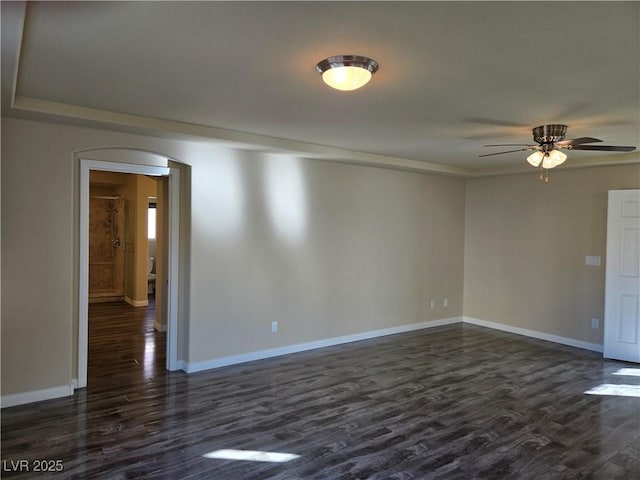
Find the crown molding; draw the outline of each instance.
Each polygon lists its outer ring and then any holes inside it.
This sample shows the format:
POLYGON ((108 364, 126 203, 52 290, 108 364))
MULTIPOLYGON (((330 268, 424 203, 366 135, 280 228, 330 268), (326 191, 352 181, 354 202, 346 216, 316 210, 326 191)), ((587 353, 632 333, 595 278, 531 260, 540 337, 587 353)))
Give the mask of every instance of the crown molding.
MULTIPOLYGON (((60 121, 90 127, 115 129, 123 132, 200 141, 205 139, 237 148, 256 150, 267 152, 295 154, 304 158, 322 160, 431 174, 473 178, 531 173, 533 169, 524 163, 515 166, 484 169, 471 169, 449 166, 441 164, 397 157, 379 155, 316 144, 219 128, 114 112, 21 96, 14 96, 10 110, 18 116, 47 121, 60 121)), ((553 171, 558 171, 594 167, 640 164, 640 152, 632 152, 570 159, 560 167, 556 167, 553 171)))
POLYGON ((474 176, 478 171, 469 169, 397 157, 379 155, 316 144, 213 127, 115 112, 15 95, 11 110, 18 115, 43 120, 73 121, 88 126, 106 126, 133 133, 186 137, 195 140, 207 139, 240 148, 247 148, 273 152, 292 153, 308 158, 426 173, 464 177, 474 176))

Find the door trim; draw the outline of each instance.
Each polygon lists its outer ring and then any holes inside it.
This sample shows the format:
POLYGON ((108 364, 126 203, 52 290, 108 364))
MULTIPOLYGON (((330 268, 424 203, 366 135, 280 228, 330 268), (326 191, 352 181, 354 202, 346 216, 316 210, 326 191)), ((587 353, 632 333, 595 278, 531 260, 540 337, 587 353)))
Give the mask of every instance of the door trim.
POLYGON ((165 167, 92 160, 81 158, 80 163, 79 254, 78 317, 77 388, 87 387, 88 337, 88 282, 89 270, 88 266, 89 248, 89 199, 90 171, 94 170, 155 176, 167 176, 169 180, 169 236, 168 240, 169 260, 168 270, 167 347, 167 370, 178 370, 177 347, 178 278, 179 226, 179 170, 165 167))

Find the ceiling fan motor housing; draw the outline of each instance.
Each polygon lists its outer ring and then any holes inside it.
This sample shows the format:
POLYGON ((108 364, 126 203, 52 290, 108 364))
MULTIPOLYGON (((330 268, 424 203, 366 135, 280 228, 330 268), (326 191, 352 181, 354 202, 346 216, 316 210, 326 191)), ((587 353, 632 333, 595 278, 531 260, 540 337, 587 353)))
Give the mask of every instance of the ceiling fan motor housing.
POLYGON ((546 125, 540 126, 533 128, 533 137, 534 141, 542 145, 545 144, 552 144, 556 142, 564 140, 566 133, 567 129, 567 125, 557 124, 552 124, 550 125, 546 125))

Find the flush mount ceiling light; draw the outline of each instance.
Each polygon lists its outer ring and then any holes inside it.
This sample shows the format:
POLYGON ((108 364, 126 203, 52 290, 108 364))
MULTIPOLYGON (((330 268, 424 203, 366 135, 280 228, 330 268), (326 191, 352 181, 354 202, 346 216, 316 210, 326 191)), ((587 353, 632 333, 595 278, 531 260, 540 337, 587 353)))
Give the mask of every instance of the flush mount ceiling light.
POLYGON ((378 69, 379 65, 375 60, 367 57, 356 55, 341 55, 327 58, 316 65, 316 71, 321 74, 324 82, 332 88, 343 91, 349 91, 358 89, 368 83, 372 76, 378 69))

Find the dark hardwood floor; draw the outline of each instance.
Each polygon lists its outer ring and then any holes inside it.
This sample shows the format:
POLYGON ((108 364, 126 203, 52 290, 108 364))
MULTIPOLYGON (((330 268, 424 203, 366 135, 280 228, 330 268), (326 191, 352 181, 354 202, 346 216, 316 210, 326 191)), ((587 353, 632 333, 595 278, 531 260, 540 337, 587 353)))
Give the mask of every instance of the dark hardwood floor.
POLYGON ((154 332, 152 312, 121 305, 91 306, 88 386, 71 397, 2 410, 2 478, 197 479, 238 480, 261 479, 536 479, 640 479, 640 397, 588 395, 585 391, 602 384, 640 385, 640 377, 618 373, 639 373, 640 366, 603 360, 599 354, 473 326, 459 324, 349 344, 188 375, 164 370, 165 335, 154 332), (296 454, 300 456, 285 463, 209 458, 203 455, 228 449, 296 454), (60 474, 10 471, 10 461, 60 460, 64 468, 60 474))

